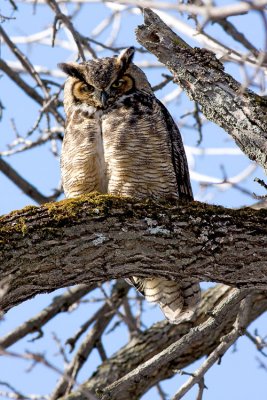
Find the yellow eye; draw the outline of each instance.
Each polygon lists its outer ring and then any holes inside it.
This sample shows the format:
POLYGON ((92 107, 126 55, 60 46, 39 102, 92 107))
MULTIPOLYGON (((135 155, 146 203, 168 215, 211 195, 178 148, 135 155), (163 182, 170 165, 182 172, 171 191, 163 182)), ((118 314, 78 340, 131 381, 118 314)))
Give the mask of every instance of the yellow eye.
POLYGON ((122 79, 121 79, 117 81, 112 84, 112 88, 119 88, 126 82, 122 79))
POLYGON ((94 90, 93 86, 86 84, 82 84, 80 87, 80 92, 85 93, 90 93, 94 90))

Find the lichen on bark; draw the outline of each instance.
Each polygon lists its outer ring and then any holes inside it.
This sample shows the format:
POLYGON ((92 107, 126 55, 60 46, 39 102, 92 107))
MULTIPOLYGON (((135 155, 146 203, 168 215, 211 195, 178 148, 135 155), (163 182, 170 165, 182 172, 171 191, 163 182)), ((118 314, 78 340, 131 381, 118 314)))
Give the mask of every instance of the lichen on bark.
POLYGON ((250 287, 265 288, 267 284, 267 210, 232 210, 196 202, 186 203, 154 202, 150 200, 138 201, 132 199, 106 195, 91 194, 74 199, 63 200, 57 203, 23 209, 15 213, 2 217, 0 221, 0 270, 2 279, 9 279, 9 289, 0 306, 5 310, 39 293, 48 292, 58 288, 80 283, 93 283, 131 276, 161 276, 176 280, 190 276, 198 280, 215 281, 239 287, 250 287))

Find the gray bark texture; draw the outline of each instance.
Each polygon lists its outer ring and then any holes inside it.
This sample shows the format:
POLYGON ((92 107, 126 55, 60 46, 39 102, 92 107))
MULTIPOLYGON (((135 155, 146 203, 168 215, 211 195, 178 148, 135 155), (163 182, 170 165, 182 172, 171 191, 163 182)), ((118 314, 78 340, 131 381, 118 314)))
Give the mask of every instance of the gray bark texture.
POLYGON ((135 33, 139 43, 152 53, 170 70, 174 77, 174 81, 178 83, 191 99, 199 104, 204 115, 210 120, 214 122, 230 134, 240 148, 250 159, 255 161, 267 171, 267 97, 261 97, 244 87, 232 77, 224 71, 223 65, 211 51, 199 48, 191 48, 181 39, 150 9, 144 9, 144 25, 139 26, 135 33))
POLYGON ((162 276, 178 280, 183 277, 190 277, 202 281, 215 281, 242 288, 266 288, 267 284, 267 210, 253 210, 249 209, 233 210, 197 203, 157 204, 148 201, 139 203, 127 198, 93 194, 37 207, 29 207, 1 218, 0 245, 0 271, 2 282, 6 287, 6 292, 1 301, 0 308, 5 311, 39 293, 50 292, 58 288, 81 283, 89 284, 129 276, 162 276))
MULTIPOLYGON (((205 292, 197 312, 195 321, 185 322, 176 326, 164 321, 155 324, 150 328, 134 337, 130 342, 102 364, 83 387, 65 398, 69 400, 86 400, 86 390, 98 393, 101 399, 137 400, 144 393, 161 380, 169 378, 179 371, 202 357, 210 354, 220 343, 220 338, 231 330, 239 308, 240 297, 217 319, 214 313, 216 330, 213 325, 199 333, 199 326, 206 322, 218 305, 224 307, 227 298, 233 289, 223 285, 219 285, 205 292), (116 392, 115 397, 107 386, 116 381, 125 377, 126 384, 133 371, 138 370, 142 364, 155 357, 178 340, 181 344, 181 351, 178 356, 151 370, 147 373, 140 376, 126 389, 116 392), (191 339, 185 347, 187 333, 191 331, 191 339)), ((251 308, 247 325, 267 310, 267 291, 254 291, 251 297, 251 308)))

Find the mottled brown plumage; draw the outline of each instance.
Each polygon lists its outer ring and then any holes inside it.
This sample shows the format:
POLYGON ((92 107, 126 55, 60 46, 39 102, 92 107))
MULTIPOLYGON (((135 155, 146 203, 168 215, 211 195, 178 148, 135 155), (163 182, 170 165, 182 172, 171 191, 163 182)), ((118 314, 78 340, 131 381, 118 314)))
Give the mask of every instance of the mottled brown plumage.
MULTIPOLYGON (((132 61, 134 49, 130 47, 116 57, 99 59, 82 63, 64 63, 59 65, 69 76, 66 82, 64 92, 64 105, 67 118, 61 158, 62 181, 66 197, 73 197, 94 191, 138 198, 173 199, 193 199, 185 153, 179 131, 172 118, 161 102, 157 100, 145 75, 132 61)), ((152 302, 158 302, 169 322, 176 323, 192 315, 199 300, 200 294, 199 284, 192 280, 177 282, 160 278, 147 279, 132 277, 129 281, 152 302)))

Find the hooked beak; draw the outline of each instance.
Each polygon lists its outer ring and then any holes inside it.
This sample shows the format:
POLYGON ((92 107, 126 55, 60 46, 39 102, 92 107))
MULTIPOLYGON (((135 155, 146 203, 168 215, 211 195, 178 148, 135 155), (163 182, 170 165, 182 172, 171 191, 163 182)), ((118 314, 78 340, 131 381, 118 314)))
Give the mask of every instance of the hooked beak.
POLYGON ((101 102, 104 108, 106 106, 108 98, 108 95, 105 91, 101 91, 100 98, 101 102))
POLYGON ((109 96, 107 92, 103 90, 96 90, 95 92, 95 96, 98 102, 101 103, 102 107, 106 107, 108 98, 109 98, 109 96))

